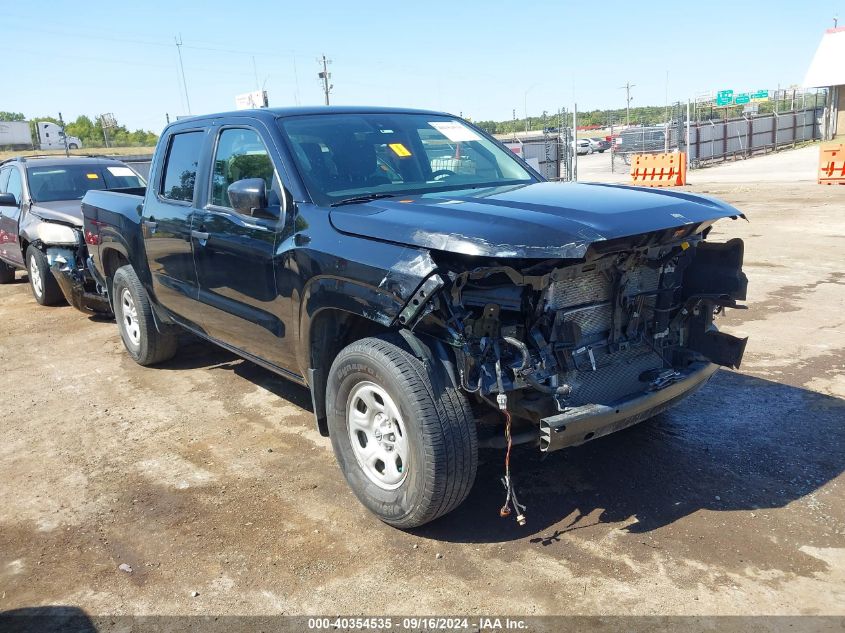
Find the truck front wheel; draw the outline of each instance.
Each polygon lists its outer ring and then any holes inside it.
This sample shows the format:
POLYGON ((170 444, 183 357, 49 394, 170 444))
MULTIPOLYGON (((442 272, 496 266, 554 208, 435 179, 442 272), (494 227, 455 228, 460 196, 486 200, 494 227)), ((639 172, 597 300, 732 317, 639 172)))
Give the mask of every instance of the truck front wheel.
POLYGON ((405 348, 401 339, 388 336, 363 339, 349 345, 338 354, 330 370, 326 399, 329 432, 338 463, 351 488, 362 504, 386 523, 404 529, 420 526, 448 513, 464 501, 474 482, 477 466, 477 439, 475 422, 464 395, 450 387, 436 389, 429 370, 405 348))
POLYGON ((122 340, 130 356, 140 365, 145 366, 153 365, 168 360, 175 355, 178 343, 175 332, 160 332, 157 328, 152 315, 152 309, 147 294, 131 265, 124 265, 115 272, 113 283, 113 305, 115 317, 122 340))

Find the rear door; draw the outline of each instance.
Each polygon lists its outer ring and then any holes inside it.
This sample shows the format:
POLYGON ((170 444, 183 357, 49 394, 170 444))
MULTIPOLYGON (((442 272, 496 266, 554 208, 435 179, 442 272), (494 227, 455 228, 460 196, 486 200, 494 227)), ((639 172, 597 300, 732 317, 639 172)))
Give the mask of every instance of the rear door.
POLYGON ((206 132, 203 128, 177 129, 161 142, 167 143, 164 154, 155 164, 142 213, 142 226, 145 248, 152 279, 152 289, 159 303, 184 322, 193 323, 196 308, 197 284, 191 245, 191 220, 199 210, 196 206, 198 200, 196 184, 202 176, 203 152, 206 132))
POLYGON ((282 185, 269 148, 273 142, 259 123, 255 127, 247 125, 225 126, 216 129, 212 153, 210 178, 206 181, 206 205, 194 219, 192 240, 201 308, 198 325, 210 336, 283 368, 292 367, 291 339, 288 335, 290 300, 279 296, 277 291, 275 246, 284 235, 286 223, 282 213, 282 185), (258 177, 264 180, 268 196, 268 206, 276 213, 276 218, 257 217, 236 212, 229 201, 227 189, 234 181, 258 177))
POLYGON ((0 206, 0 258, 15 265, 23 265, 23 254, 20 247, 18 228, 23 202, 23 180, 20 169, 13 164, 0 171, 0 192, 13 194, 17 202, 17 207, 0 206))

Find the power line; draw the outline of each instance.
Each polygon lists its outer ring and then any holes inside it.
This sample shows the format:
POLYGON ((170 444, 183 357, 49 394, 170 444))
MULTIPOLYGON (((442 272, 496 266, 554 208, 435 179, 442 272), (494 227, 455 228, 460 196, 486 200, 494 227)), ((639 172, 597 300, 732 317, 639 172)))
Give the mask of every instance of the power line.
POLYGON ((188 112, 189 116, 191 113, 191 109, 185 75, 182 57, 181 53, 182 39, 181 41, 181 34, 178 38, 174 37, 177 49, 183 84, 188 112))

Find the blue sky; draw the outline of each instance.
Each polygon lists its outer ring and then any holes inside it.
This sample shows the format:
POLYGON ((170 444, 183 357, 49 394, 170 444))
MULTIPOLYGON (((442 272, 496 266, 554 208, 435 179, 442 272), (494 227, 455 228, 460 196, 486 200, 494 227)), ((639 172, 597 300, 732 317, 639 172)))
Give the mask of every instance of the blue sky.
POLYGON ((708 0, 705 10, 692 10, 689 2, 662 3, 620 2, 487 1, 366 2, 257 0, 190 2, 174 0, 137 0, 133 2, 0 0, 0 39, 7 54, 0 91, 0 110, 21 111, 29 117, 61 111, 67 120, 82 114, 115 113, 120 123, 160 131, 166 115, 187 114, 173 36, 180 35, 190 102, 193 114, 234 109, 234 95, 265 86, 272 106, 322 103, 316 58, 323 53, 333 60, 333 103, 408 106, 446 110, 479 120, 521 117, 526 103, 530 114, 578 103, 580 109, 624 107, 624 82, 634 83, 632 105, 664 104, 668 79, 669 100, 686 99, 706 90, 732 89, 740 91, 800 84, 824 29, 831 27, 836 14, 845 26, 845 0, 708 0))

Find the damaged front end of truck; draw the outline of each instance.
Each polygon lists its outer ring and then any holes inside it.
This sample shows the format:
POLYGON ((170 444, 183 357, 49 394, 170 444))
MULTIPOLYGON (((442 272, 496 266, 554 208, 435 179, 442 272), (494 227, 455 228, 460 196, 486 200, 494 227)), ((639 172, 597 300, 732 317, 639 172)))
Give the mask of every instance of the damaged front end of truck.
POLYGON ((80 229, 76 227, 63 226, 65 239, 40 242, 38 246, 44 251, 51 271, 59 286, 66 301, 75 308, 86 313, 111 314, 111 310, 105 290, 99 285, 87 255, 87 243, 80 229))
POLYGON ((456 382, 472 399, 479 417, 481 445, 502 446, 503 412, 508 422, 507 443, 535 443, 544 453, 574 446, 640 422, 670 407, 703 385, 719 366, 738 368, 747 341, 718 331, 713 319, 727 308, 743 308, 748 280, 742 271, 743 242, 737 238, 721 244, 704 241, 712 222, 688 224, 621 238, 582 243, 580 257, 537 259, 513 249, 505 256, 468 256, 444 250, 431 252, 439 271, 428 278, 397 319, 403 327, 448 343, 454 351, 456 382))

